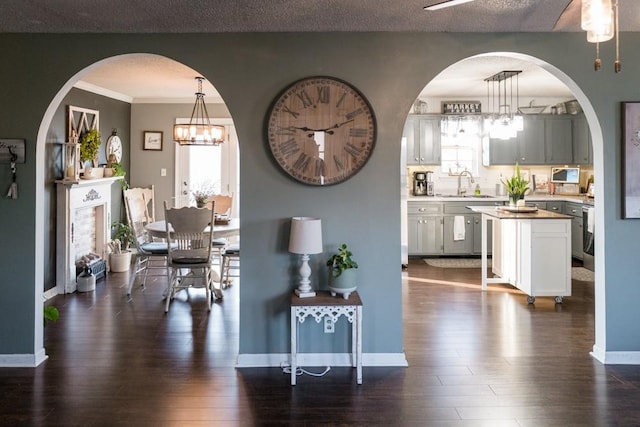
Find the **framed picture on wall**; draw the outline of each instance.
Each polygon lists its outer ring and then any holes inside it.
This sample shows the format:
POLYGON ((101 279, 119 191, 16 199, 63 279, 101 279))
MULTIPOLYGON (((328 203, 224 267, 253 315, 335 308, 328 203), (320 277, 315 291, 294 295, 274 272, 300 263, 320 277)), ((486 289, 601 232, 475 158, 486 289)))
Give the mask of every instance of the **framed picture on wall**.
POLYGON ((144 131, 143 140, 143 150, 153 150, 162 151, 163 147, 163 131, 144 131))
POLYGON ((640 163, 640 102, 622 102, 622 113, 623 163, 622 168, 623 172, 623 218, 640 218, 640 170, 638 166, 640 163))

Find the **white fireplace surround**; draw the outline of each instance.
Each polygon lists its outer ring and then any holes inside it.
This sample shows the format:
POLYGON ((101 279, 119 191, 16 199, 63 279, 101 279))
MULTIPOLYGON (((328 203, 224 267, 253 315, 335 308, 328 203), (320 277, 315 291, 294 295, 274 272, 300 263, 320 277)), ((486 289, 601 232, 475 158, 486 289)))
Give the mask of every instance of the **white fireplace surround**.
POLYGON ((75 292, 77 288, 76 279, 76 260, 90 252, 96 253, 106 260, 111 220, 111 185, 122 177, 73 181, 57 180, 57 199, 56 290, 58 294, 62 294, 75 292), (80 232, 79 227, 86 227, 88 217, 94 224, 94 230, 80 232), (86 209, 95 210, 87 215, 86 209))

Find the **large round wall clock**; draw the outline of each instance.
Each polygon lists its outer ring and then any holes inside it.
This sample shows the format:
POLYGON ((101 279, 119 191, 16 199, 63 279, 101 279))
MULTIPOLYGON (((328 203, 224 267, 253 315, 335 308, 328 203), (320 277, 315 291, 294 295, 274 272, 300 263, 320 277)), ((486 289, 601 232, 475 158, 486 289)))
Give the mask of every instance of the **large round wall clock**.
POLYGON ((308 77, 295 82, 288 87, 275 99, 267 118, 267 136, 270 150, 279 166, 293 178, 303 183, 320 186, 337 184, 350 178, 363 167, 372 154, 376 139, 376 122, 372 108, 364 96, 354 87, 348 83, 332 77, 308 77))

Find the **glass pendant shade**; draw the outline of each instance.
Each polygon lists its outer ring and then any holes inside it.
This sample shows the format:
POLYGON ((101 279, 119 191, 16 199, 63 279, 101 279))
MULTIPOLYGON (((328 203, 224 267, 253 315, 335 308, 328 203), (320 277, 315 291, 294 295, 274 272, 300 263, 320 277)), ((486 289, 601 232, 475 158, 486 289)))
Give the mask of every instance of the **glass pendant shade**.
POLYGON ((582 0, 581 17, 581 28, 586 31, 590 31, 600 35, 606 28, 613 25, 614 16, 613 15, 612 0, 582 0))
POLYGON ((202 81, 205 79, 201 77, 196 77, 198 84, 198 92, 196 92, 196 99, 189 124, 174 124, 174 140, 181 145, 218 145, 225 141, 225 129, 223 126, 211 125, 208 112, 204 100, 204 94, 202 91, 202 81))

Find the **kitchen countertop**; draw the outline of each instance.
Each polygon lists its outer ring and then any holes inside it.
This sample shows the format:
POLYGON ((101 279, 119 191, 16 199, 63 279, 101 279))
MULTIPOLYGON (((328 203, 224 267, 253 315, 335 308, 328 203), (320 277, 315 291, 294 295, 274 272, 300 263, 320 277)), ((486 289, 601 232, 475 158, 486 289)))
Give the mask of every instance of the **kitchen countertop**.
MULTIPOLYGON (((463 196, 451 195, 417 196, 409 195, 407 200, 410 202, 416 201, 437 202, 457 202, 461 201, 466 202, 476 202, 485 201, 489 203, 497 202, 504 202, 508 201, 508 196, 501 196, 485 195, 487 194, 479 196, 481 197, 471 195, 463 196)), ((593 205, 595 200, 584 195, 564 195, 534 194, 525 196, 525 202, 536 202, 561 201, 593 205)))

